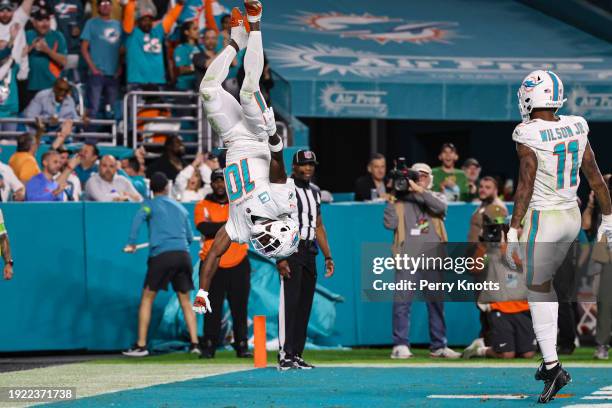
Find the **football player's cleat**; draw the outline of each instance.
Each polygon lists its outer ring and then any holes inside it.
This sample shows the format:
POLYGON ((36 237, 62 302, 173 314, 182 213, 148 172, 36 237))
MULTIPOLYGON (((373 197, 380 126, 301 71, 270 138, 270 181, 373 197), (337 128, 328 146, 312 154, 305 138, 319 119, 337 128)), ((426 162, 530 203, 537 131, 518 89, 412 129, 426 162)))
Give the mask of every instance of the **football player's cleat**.
POLYGON ((315 368, 315 366, 305 361, 300 355, 296 355, 293 360, 297 369, 309 370, 315 368))
POLYGON ((230 36, 232 40, 234 40, 241 50, 247 46, 248 38, 248 32, 244 17, 243 16, 238 8, 234 7, 231 12, 230 29, 230 36))
POLYGON ((535 375, 535 379, 539 381, 544 381, 544 388, 538 399, 538 403, 546 403, 552 400, 561 388, 571 382, 571 378, 568 372, 564 370, 560 363, 550 369, 546 369, 544 361, 543 360, 535 375))
POLYGON ((203 314, 207 312, 211 313, 212 311, 211 305, 208 296, 208 292, 203 290, 204 289, 199 289, 199 290, 194 301, 193 308, 194 312, 199 314, 203 314))
POLYGON ((247 19, 249 23, 255 23, 261 20, 262 11, 263 7, 261 2, 257 0, 245 0, 245 8, 247 15, 247 19))
POLYGON ((554 72, 550 71, 537 70, 532 72, 525 77, 518 91, 519 109, 523 122, 530 120, 530 113, 535 108, 560 108, 566 100, 563 98, 564 90, 563 84, 561 80, 554 72))

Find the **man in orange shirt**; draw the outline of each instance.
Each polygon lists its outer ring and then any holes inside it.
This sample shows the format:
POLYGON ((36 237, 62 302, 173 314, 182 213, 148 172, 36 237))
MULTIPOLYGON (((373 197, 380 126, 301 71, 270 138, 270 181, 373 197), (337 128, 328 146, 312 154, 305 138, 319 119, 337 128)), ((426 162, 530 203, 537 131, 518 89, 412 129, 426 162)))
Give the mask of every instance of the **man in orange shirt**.
MULTIPOLYGON (((232 316, 234 340, 233 346, 238 358, 247 358, 252 356, 248 349, 247 338, 247 310, 250 287, 250 264, 248 258, 248 244, 231 243, 230 247, 220 259, 219 268, 212 281, 209 291, 212 313, 206 313, 204 317, 204 341, 201 358, 214 358, 215 351, 219 343, 223 305, 226 293, 232 316)), ((205 258, 213 243, 215 235, 220 228, 225 224, 229 216, 229 202, 226 192, 223 170, 217 169, 211 173, 211 185, 213 192, 203 200, 197 203, 194 212, 194 223, 202 235, 202 248, 200 254, 200 268, 203 268, 205 258)))
POLYGON ((19 136, 17 143, 17 151, 9 158, 9 165, 19 180, 25 184, 34 176, 41 172, 40 168, 36 160, 35 156, 39 146, 39 140, 33 135, 26 133, 19 136))

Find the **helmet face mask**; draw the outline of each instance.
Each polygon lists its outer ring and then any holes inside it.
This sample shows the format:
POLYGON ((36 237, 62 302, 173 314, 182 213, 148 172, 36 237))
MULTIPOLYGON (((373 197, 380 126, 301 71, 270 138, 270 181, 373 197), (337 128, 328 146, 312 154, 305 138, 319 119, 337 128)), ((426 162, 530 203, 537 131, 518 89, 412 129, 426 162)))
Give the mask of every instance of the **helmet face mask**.
POLYGON ((250 240, 255 250, 262 255, 269 258, 280 257, 287 257, 296 251, 299 243, 299 227, 297 223, 290 218, 278 220, 267 220, 253 225, 250 240))
POLYGON ((554 72, 550 71, 537 70, 532 72, 525 77, 517 93, 519 109, 523 122, 530 120, 530 115, 533 109, 538 108, 555 109, 555 113, 562 105, 567 100, 563 98, 564 90, 563 84, 561 80, 554 72))

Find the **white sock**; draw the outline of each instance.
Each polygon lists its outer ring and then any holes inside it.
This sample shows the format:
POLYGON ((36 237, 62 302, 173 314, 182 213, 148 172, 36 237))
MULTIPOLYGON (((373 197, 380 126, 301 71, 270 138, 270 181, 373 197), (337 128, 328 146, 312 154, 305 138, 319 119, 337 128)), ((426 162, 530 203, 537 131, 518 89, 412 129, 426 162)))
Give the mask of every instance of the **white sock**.
POLYGON ((558 302, 549 302, 533 301, 542 297, 539 295, 546 295, 550 300, 550 294, 541 294, 531 295, 537 292, 529 291, 529 303, 534 331, 541 351, 546 368, 549 369, 553 367, 558 363, 557 346, 558 302))
POLYGON ((245 27, 241 25, 236 27, 231 27, 230 32, 230 38, 235 41, 237 45, 238 45, 240 50, 244 49, 247 45, 247 40, 248 42, 249 35, 246 31, 245 27))

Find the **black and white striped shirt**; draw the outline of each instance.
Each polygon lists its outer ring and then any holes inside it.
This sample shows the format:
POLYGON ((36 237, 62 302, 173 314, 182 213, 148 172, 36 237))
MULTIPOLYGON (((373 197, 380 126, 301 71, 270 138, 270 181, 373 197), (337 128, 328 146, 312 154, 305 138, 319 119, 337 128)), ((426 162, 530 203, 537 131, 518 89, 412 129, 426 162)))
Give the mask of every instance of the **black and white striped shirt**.
POLYGON ((320 213, 321 195, 319 187, 312 183, 306 182, 296 179, 294 179, 296 190, 296 194, 298 209, 298 218, 300 230, 300 236, 301 240, 312 241, 316 238, 316 232, 317 218, 320 213))

